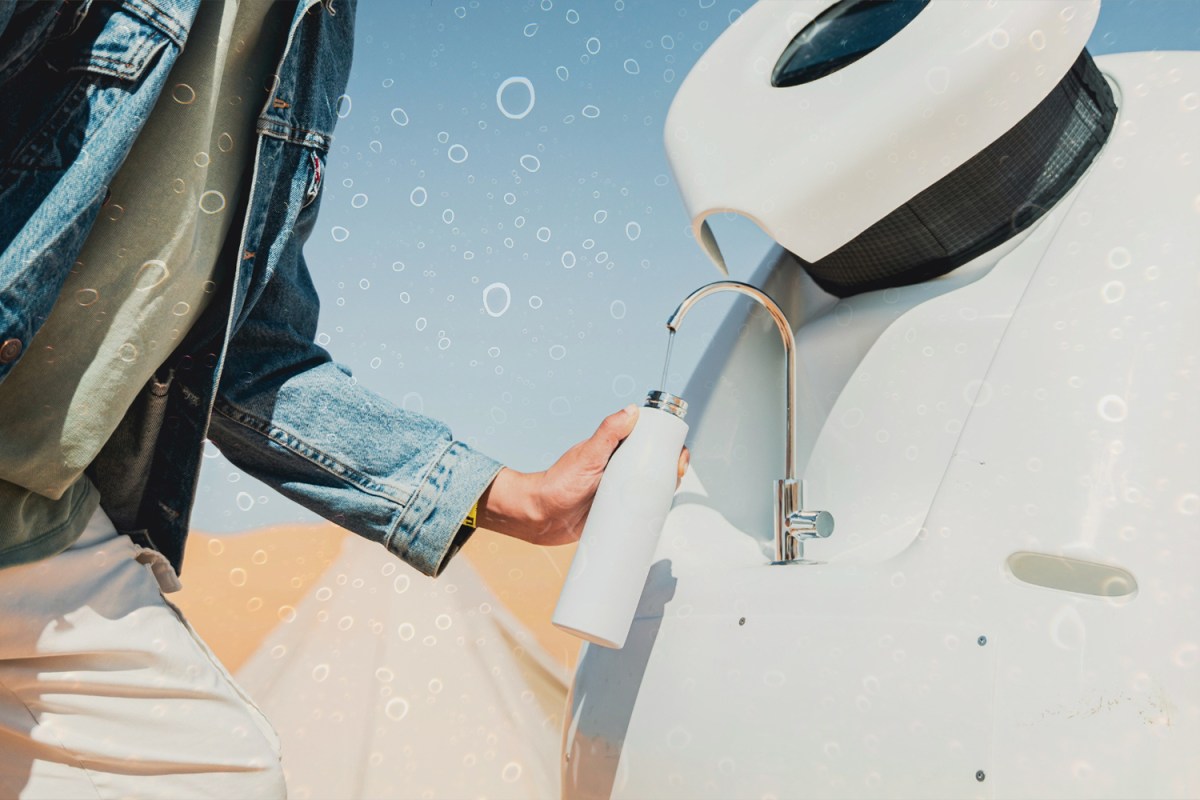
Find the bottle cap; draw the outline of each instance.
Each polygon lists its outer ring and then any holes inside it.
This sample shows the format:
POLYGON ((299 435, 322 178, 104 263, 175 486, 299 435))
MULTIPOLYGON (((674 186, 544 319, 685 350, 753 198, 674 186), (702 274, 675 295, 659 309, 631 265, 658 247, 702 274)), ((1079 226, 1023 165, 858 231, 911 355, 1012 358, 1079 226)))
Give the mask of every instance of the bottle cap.
POLYGON ((686 415, 687 402, 680 397, 661 390, 650 390, 643 406, 663 410, 673 414, 681 419, 686 415))

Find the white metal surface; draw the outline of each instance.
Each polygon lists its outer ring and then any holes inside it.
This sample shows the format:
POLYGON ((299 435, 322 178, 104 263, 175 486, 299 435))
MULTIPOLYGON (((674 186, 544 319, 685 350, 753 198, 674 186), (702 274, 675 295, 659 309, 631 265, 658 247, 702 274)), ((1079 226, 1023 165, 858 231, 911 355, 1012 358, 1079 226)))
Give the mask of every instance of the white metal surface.
POLYGON ((838 518, 833 538, 809 544, 808 556, 829 562, 816 566, 771 567, 771 487, 783 458, 782 350, 766 316, 735 305, 683 395, 690 402, 692 467, 675 501, 627 645, 619 652, 588 646, 576 676, 564 746, 565 797, 1196 797, 1200 789, 1200 438, 1200 182, 1193 152, 1200 139, 1200 55, 1156 52, 1098 58, 1121 108, 1112 136, 1092 168, 1056 209, 1022 237, 935 282, 832 302, 778 249, 751 280, 777 299, 798 330, 800 426, 796 444, 810 501, 838 518))

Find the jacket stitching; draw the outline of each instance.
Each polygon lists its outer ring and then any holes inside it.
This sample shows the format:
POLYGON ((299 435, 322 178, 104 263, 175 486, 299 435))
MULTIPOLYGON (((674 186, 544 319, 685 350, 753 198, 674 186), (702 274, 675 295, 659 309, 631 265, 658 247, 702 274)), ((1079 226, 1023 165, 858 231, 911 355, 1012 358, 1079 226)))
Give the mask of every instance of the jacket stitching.
POLYGON ((145 70, 155 52, 165 46, 167 42, 160 42, 144 57, 141 51, 137 54, 137 60, 129 59, 118 59, 92 54, 87 61, 69 68, 69 71, 86 71, 103 74, 132 81, 136 80, 145 70))
POLYGON ((129 8, 140 17, 171 38, 179 48, 183 48, 189 31, 178 22, 175 17, 152 0, 127 0, 129 8))
MULTIPOLYGON (((133 58, 115 58, 93 53, 88 56, 88 60, 93 61, 101 61, 128 66, 132 68, 136 68, 136 60, 133 58)), ((141 55, 140 49, 136 55, 141 55)))
POLYGON ((331 142, 320 134, 314 133, 310 133, 304 137, 290 135, 290 133, 268 128, 260 128, 258 133, 280 140, 295 144, 306 146, 314 146, 324 149, 328 149, 331 142))
POLYGON ((413 535, 435 511, 446 486, 445 480, 439 480, 435 477, 439 470, 444 473, 445 469, 444 461, 454 448, 455 442, 449 442, 433 461, 417 482, 408 503, 401 506, 394 522, 384 540, 385 547, 403 557, 409 553, 418 537, 413 535), (433 495, 425 505, 421 505, 427 486, 433 489, 433 495), (399 536, 403 540, 393 551, 393 544, 399 536), (417 512, 421 512, 420 518, 410 520, 417 512))
POLYGON ((407 500, 402 501, 393 495, 403 493, 394 488, 374 481, 368 476, 306 443, 293 433, 252 415, 239 410, 225 402, 216 404, 214 412, 245 428, 265 437, 313 465, 340 479, 344 480, 369 493, 396 504, 403 509, 411 500, 417 490, 411 491, 407 500))
POLYGON ((259 118, 257 125, 258 132, 299 144, 318 144, 325 148, 330 146, 333 138, 331 135, 308 129, 290 125, 268 118, 259 118), (308 135, 302 138, 293 136, 294 131, 308 135), (311 141, 308 137, 316 138, 316 142, 311 141))
POLYGON ((150 42, 149 45, 138 49, 132 56, 123 58, 116 58, 93 53, 88 55, 84 63, 72 69, 85 69, 90 65, 86 62, 100 61, 127 67, 131 73, 136 74, 142 69, 156 49, 165 46, 166 42, 150 42))

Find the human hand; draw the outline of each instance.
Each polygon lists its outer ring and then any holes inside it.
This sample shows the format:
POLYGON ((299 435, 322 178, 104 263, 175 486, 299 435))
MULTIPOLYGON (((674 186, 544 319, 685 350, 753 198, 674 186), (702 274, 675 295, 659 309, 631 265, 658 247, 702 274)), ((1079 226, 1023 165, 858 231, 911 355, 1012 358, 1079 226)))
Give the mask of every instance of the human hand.
MULTIPOLYGON (((609 459, 620 443, 632 432, 638 417, 638 407, 632 405, 605 418, 592 436, 570 448, 546 471, 535 473, 522 473, 504 467, 480 498, 476 521, 479 526, 539 545, 560 545, 576 541, 581 534, 596 491, 609 459)), ((689 463, 689 454, 686 447, 681 450, 677 466, 677 479, 682 477, 689 463)))

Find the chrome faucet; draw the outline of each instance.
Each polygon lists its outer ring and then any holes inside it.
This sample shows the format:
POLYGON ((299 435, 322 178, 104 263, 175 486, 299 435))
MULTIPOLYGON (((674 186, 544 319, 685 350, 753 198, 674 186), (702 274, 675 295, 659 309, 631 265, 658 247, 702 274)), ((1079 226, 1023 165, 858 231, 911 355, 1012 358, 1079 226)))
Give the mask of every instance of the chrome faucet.
POLYGON ((802 543, 807 539, 826 538, 833 533, 834 521, 829 511, 803 511, 803 482, 796 478, 797 469, 794 440, 797 426, 797 409, 795 401, 796 370, 795 341, 792 330, 780 308, 769 296, 754 286, 736 281, 719 281, 699 288, 684 299, 667 321, 667 328, 675 334, 688 311, 701 299, 717 292, 732 291, 751 297, 767 309, 776 324, 783 339, 786 364, 786 418, 785 478, 775 481, 775 511, 774 520, 775 564, 805 563, 802 543))

